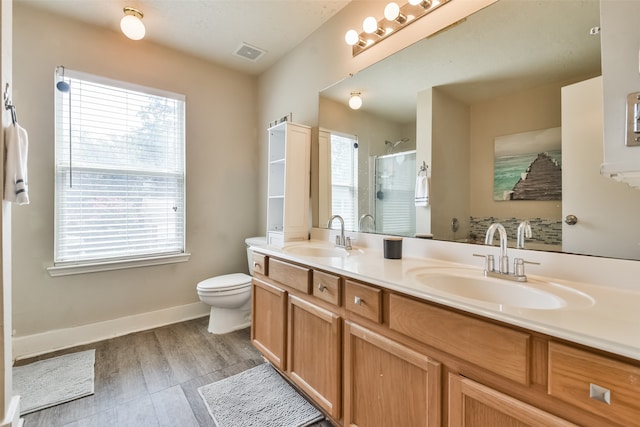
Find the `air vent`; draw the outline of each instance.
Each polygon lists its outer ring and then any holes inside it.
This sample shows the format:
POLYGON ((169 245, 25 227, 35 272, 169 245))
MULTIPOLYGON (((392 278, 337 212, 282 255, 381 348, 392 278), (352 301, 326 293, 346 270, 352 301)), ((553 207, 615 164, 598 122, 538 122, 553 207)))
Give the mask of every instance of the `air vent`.
POLYGON ((266 52, 266 51, 259 48, 243 42, 240 46, 234 53, 235 55, 254 62, 260 59, 266 52))

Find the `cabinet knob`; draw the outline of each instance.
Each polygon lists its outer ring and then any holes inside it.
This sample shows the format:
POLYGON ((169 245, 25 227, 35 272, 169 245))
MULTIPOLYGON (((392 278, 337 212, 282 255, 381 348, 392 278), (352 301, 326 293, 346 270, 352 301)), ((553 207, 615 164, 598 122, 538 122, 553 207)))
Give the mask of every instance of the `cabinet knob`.
POLYGON ((260 266, 260 264, 258 262, 254 261, 253 263, 253 267, 255 268, 260 266))
POLYGON ((361 297, 355 296, 354 300, 354 304, 357 305, 362 305, 362 299, 360 298, 361 297))
POLYGON ((319 285, 318 283, 318 287, 317 287, 320 292, 324 292, 326 288, 326 286, 320 283, 319 285))

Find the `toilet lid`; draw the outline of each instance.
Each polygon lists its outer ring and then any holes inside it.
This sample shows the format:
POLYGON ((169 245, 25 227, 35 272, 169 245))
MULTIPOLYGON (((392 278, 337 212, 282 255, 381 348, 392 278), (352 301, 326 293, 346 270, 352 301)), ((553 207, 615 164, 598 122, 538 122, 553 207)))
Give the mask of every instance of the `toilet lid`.
POLYGON ((213 277, 202 281, 198 283, 197 288, 199 290, 207 290, 214 291, 229 290, 245 286, 251 282, 251 276, 243 273, 234 273, 225 275, 213 277))

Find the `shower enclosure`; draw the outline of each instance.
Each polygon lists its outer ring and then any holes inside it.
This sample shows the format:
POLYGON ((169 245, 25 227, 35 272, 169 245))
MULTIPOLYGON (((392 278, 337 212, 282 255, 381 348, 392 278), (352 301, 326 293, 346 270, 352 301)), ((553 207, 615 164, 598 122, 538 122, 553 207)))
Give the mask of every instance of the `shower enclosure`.
POLYGON ((416 173, 416 150, 371 157, 371 161, 374 170, 372 176, 373 183, 372 202, 375 214, 376 232, 386 234, 410 237, 414 236, 416 228, 415 219, 415 195, 416 173))

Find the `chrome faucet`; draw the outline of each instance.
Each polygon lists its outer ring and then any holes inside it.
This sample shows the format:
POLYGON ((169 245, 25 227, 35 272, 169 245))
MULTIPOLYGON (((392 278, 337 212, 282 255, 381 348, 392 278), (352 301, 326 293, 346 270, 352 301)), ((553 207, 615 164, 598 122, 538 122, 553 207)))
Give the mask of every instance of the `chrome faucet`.
MULTIPOLYGON (((507 251, 507 244, 508 242, 506 230, 500 223, 493 223, 487 230, 485 241, 485 245, 492 245, 494 239, 495 231, 498 229, 500 241, 500 253, 498 270, 495 269, 494 262, 494 256, 490 254, 486 255, 475 254, 473 255, 485 258, 485 265, 484 272, 485 276, 502 278, 519 282, 527 282, 527 277, 524 272, 524 264, 540 264, 537 262, 532 262, 519 258, 514 258, 514 272, 510 275, 507 251)), ((523 236, 531 237, 530 227, 528 221, 523 221, 518 229, 518 240, 521 232, 523 236), (527 227, 529 230, 527 233, 527 227)), ((524 242, 524 237, 522 237, 522 242, 524 242)))
POLYGON ((335 246, 349 250, 352 249, 351 242, 351 237, 345 237, 344 226, 344 222, 343 218, 339 215, 334 215, 327 221, 327 228, 331 228, 332 223, 334 219, 338 219, 340 223, 340 235, 337 235, 336 238, 335 246))
POLYGON ((519 225, 517 231, 517 238, 516 249, 524 249, 525 245, 525 238, 532 238, 532 232, 530 224, 528 220, 523 220, 519 225))
POLYGON ((364 221, 367 219, 365 218, 370 218, 373 226, 373 228, 374 232, 376 227, 375 218, 370 214, 364 214, 359 218, 359 222, 358 229, 359 231, 363 231, 364 221))
POLYGON ((506 229, 499 223, 493 223, 487 230, 485 240, 485 245, 493 245, 494 235, 497 229, 499 233, 500 245, 500 256, 498 261, 499 267, 499 273, 504 274, 509 274, 509 269, 507 251, 507 244, 508 242, 506 229))

